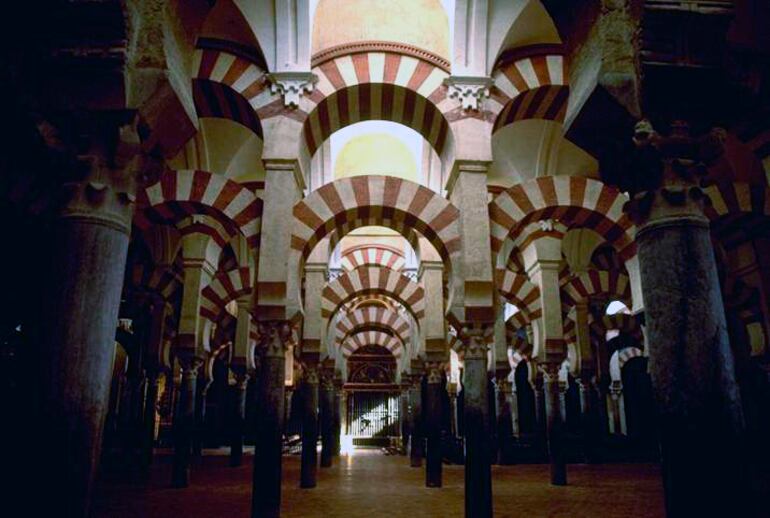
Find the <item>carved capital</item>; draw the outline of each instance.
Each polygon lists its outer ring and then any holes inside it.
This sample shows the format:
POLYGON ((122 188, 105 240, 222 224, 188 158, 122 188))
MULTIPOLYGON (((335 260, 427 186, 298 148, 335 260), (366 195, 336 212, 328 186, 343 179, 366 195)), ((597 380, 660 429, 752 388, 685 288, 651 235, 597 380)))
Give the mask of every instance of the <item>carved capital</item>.
POLYGON ((316 365, 304 365, 303 368, 303 378, 304 382, 309 384, 318 385, 320 381, 319 370, 316 365))
POLYGON ((286 351, 288 347, 291 336, 291 328, 288 321, 264 321, 257 324, 259 336, 257 343, 257 348, 260 354, 265 357, 284 357, 286 351))
POLYGON ((434 362, 430 361, 425 363, 425 370, 428 384, 437 384, 441 383, 445 376, 445 365, 440 362, 434 362))
POLYGON ((203 359, 192 354, 183 353, 185 354, 177 354, 177 359, 181 368, 182 379, 184 380, 197 379, 201 367, 205 364, 203 359))
POLYGON ((548 363, 538 363, 538 369, 542 375, 543 381, 546 384, 558 384, 559 380, 559 373, 561 369, 561 364, 559 363, 548 362, 548 363))
POLYGON ((702 179, 708 172, 707 166, 723 155, 726 134, 724 129, 715 128, 703 136, 695 137, 691 135, 688 124, 682 121, 672 123, 669 135, 664 136, 657 132, 647 120, 641 120, 636 126, 633 141, 637 149, 635 160, 637 183, 640 187, 623 209, 637 226, 661 220, 666 221, 686 218, 708 224, 702 210, 710 201, 701 188, 702 179))
POLYGON ((300 97, 304 94, 309 94, 313 91, 315 82, 319 79, 310 72, 303 72, 288 71, 272 73, 268 75, 272 94, 282 94, 284 101, 284 106, 295 109, 299 107, 300 97))
POLYGON ((448 86, 448 98, 460 100, 463 110, 481 111, 483 107, 483 100, 490 96, 490 87, 494 81, 489 77, 465 76, 451 76, 444 79, 444 84, 448 86))
POLYGON ((468 324, 463 327, 460 336, 462 346, 461 351, 465 360, 486 359, 489 347, 488 341, 490 326, 485 324, 468 324))

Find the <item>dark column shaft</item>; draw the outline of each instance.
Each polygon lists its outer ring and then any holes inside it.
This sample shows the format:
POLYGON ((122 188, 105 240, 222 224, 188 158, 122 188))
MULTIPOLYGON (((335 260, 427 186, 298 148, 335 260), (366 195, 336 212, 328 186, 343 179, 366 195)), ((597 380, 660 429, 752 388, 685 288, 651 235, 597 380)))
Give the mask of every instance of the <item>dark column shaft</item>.
POLYGON ((497 463, 504 463, 504 454, 506 442, 511 441, 513 435, 512 426, 512 418, 510 402, 511 388, 511 383, 507 380, 505 376, 497 376, 495 383, 496 410, 497 463))
POLYGON ((197 380, 200 363, 191 359, 185 360, 182 366, 182 380, 179 389, 179 399, 173 423, 174 447, 172 470, 172 487, 183 488, 189 486, 190 460, 192 452, 193 440, 195 433, 197 380))
POLYGON ((246 398, 249 376, 238 372, 236 375, 236 383, 234 387, 234 398, 232 422, 231 450, 230 453, 230 465, 234 467, 242 465, 245 428, 246 408, 246 398))
POLYGON ((428 372, 426 390, 426 405, 424 416, 427 443, 426 452, 426 487, 442 487, 442 457, 441 436, 443 379, 444 375, 443 370, 439 367, 431 367, 428 372))
POLYGON ((321 437, 322 445, 320 467, 331 467, 335 446, 334 434, 335 424, 334 406, 335 404, 335 389, 333 383, 323 379, 320 392, 320 411, 321 437))
POLYGON ((158 396, 159 371, 148 371, 147 382, 146 400, 144 409, 143 428, 142 446, 143 454, 143 469, 145 477, 149 476, 149 469, 152 462, 155 439, 156 417, 156 407, 158 396))
POLYGON ((339 456, 341 452, 342 421, 343 403, 342 384, 335 381, 335 385, 333 409, 333 456, 339 456))
POLYGON ((660 415, 661 447, 667 512, 669 517, 741 514, 732 506, 740 504, 740 434, 742 415, 715 262, 708 228, 704 222, 682 219, 641 229, 637 238, 645 312, 647 343, 649 347, 649 369, 660 415))
POLYGON ((258 408, 256 414, 256 439, 252 496, 252 518, 273 518, 280 517, 282 465, 282 444, 285 392, 285 345, 290 334, 290 328, 286 322, 262 322, 260 326, 260 371, 258 375, 258 408))
POLYGON ((599 405, 598 394, 594 382, 590 379, 579 379, 577 382, 579 387, 581 415, 581 430, 583 435, 584 453, 587 462, 592 463, 597 461, 597 455, 598 445, 602 436, 600 424, 599 405))
MULTIPOLYGON (((478 344, 474 344, 466 348, 463 377, 464 403, 465 463, 465 518, 490 518, 492 514, 491 459, 491 450, 489 442, 489 398, 486 348, 478 344)), ((480 337, 472 337, 471 341, 484 339, 480 337)))
MULTIPOLYGON (((41 340, 42 390, 43 399, 41 428, 46 430, 46 442, 35 446, 43 448, 44 469, 50 477, 51 487, 61 498, 51 498, 57 514, 64 516, 85 517, 89 512, 93 484, 100 453, 103 428, 111 379, 116 327, 129 238, 130 210, 118 222, 112 221, 108 209, 104 215, 99 202, 93 202, 89 208, 76 207, 55 225, 53 241, 48 245, 52 255, 53 274, 46 297, 41 340)), ((109 186, 103 191, 82 185, 75 196, 115 198, 115 193, 109 186)))
POLYGON ((423 433, 422 398, 420 376, 413 380, 412 388, 410 392, 411 405, 412 433, 410 439, 410 467, 422 467, 424 437, 423 433))
POLYGON ((318 424, 319 382, 317 369, 307 369, 302 387, 302 442, 300 488, 314 488, 316 485, 318 457, 317 451, 318 433, 318 424))
POLYGON ((559 365, 547 364, 541 365, 544 381, 543 388, 545 404, 546 433, 551 475, 551 484, 560 486, 567 484, 566 464, 564 446, 564 423, 562 419, 560 388, 558 377, 559 365))

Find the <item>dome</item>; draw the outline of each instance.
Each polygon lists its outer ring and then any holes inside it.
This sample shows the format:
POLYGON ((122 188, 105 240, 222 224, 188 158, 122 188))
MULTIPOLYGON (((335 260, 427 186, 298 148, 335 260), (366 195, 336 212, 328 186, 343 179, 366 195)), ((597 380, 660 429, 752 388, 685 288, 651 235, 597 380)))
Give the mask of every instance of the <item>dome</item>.
POLYGON ((414 157, 409 147, 395 136, 385 133, 369 133, 352 139, 344 145, 337 156, 334 168, 334 179, 370 174, 394 176, 417 182, 417 165, 414 157))
POLYGON ((447 15, 440 0, 358 0, 354 2, 349 0, 319 0, 314 19, 312 39, 312 54, 344 44, 377 41, 384 41, 405 44, 429 51, 445 59, 449 60, 449 24, 447 15))

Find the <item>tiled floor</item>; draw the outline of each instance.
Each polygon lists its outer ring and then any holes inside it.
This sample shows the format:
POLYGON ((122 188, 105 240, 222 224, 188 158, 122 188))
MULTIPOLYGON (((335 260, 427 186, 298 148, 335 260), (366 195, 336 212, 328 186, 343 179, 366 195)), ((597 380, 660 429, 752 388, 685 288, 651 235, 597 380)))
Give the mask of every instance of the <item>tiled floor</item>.
MULTIPOLYGON (((406 457, 384 456, 378 451, 358 451, 352 456, 344 457, 332 468, 319 470, 319 487, 309 490, 299 490, 299 457, 284 457, 283 517, 363 517, 368 518, 429 517, 463 517, 463 466, 444 466, 444 488, 430 489, 424 487, 424 470, 409 467, 406 457)), ((659 467, 651 465, 569 465, 569 486, 553 487, 548 484, 548 465, 493 466, 494 509, 496 517, 649 518, 664 516, 659 467)), ((102 482, 97 493, 95 515, 99 518, 157 518, 176 517, 191 518, 248 518, 250 505, 251 456, 242 468, 229 468, 225 456, 211 455, 203 458, 193 467, 191 487, 181 490, 168 488, 169 464, 162 461, 155 464, 151 482, 146 486, 102 482)))

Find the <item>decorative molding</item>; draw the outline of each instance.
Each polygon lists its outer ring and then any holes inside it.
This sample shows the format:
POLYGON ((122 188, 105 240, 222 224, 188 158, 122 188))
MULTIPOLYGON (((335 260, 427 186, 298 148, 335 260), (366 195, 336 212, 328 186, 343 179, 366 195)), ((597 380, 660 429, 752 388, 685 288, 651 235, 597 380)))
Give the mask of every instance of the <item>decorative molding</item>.
POLYGON ((481 111, 482 105, 482 101, 490 95, 490 88, 494 82, 491 77, 471 76, 450 76, 444 80, 444 84, 448 86, 448 97, 452 99, 456 99, 461 102, 463 110, 481 111))
POLYGON ((345 55, 372 52, 391 52, 405 55, 417 58, 430 63, 440 68, 449 73, 451 65, 447 59, 441 57, 436 54, 418 47, 406 44, 386 41, 363 41, 359 42, 346 43, 329 48, 312 55, 311 66, 314 68, 328 61, 345 55))
POLYGON ((279 94, 283 96, 285 107, 294 108, 298 108, 300 99, 303 94, 308 94, 312 93, 315 83, 318 79, 316 75, 310 72, 298 71, 285 71, 268 74, 268 79, 270 83, 271 92, 274 94, 279 94))

